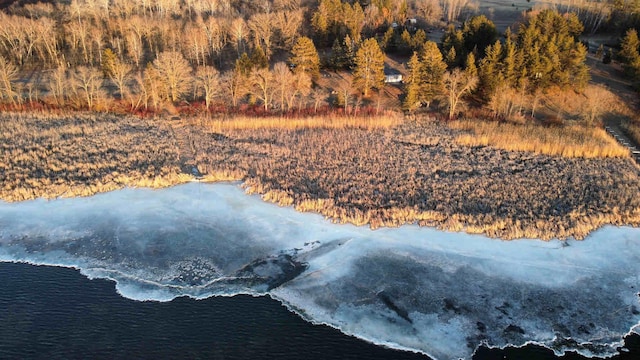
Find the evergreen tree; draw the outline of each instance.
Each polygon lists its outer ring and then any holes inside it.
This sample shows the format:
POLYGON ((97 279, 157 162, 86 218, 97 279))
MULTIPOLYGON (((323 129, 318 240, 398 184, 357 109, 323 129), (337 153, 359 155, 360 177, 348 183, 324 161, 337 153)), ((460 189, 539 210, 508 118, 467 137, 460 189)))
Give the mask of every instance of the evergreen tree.
POLYGON ((269 64, 268 59, 264 51, 261 46, 258 45, 254 50, 251 55, 251 60, 252 68, 257 69, 261 69, 268 68, 269 64))
POLYGON ((450 68, 457 67, 462 65, 463 58, 462 56, 466 54, 463 49, 464 45, 464 41, 462 32, 456 29, 454 25, 450 24, 444 34, 442 40, 442 45, 443 53, 446 54, 446 61, 450 68))
POLYGON ((103 51, 101 67, 104 77, 111 77, 113 73, 113 69, 115 64, 118 60, 117 55, 109 48, 107 48, 103 51))
MULTIPOLYGON (((387 52, 394 52, 396 48, 393 48, 393 43, 395 35, 395 31, 392 27, 388 27, 387 31, 384 34, 381 41, 380 45, 383 50, 387 52)), ((402 34, 402 38, 404 38, 404 34, 402 34)))
POLYGON ((626 74, 634 78, 638 78, 640 74, 640 51, 639 53, 640 46, 640 42, 637 31, 634 29, 628 29, 621 43, 621 48, 617 55, 623 64, 626 74))
POLYGON ((369 38, 363 42, 362 46, 358 50, 355 57, 354 83, 362 92, 365 97, 369 95, 369 91, 373 88, 381 89, 384 84, 384 54, 381 50, 377 42, 374 38, 369 38))
POLYGON ((517 49, 516 60, 523 59, 518 67, 516 77, 520 84, 527 83, 530 92, 543 91, 552 85, 564 87, 571 86, 579 88, 585 86, 588 80, 588 69, 585 64, 587 51, 583 44, 578 41, 577 37, 583 28, 576 16, 572 14, 565 16, 553 10, 544 10, 535 16, 530 18, 526 24, 521 27, 518 33, 516 45, 517 49))
POLYGON ((345 66, 350 69, 354 68, 357 47, 357 43, 351 39, 350 35, 346 35, 343 42, 344 44, 344 58, 345 66))
POLYGON ((473 77, 477 77, 478 75, 478 69, 476 64, 476 60, 475 56, 473 52, 470 52, 467 56, 465 63, 465 74, 468 76, 473 77))
POLYGON ((245 52, 236 60, 235 65, 235 72, 242 76, 249 76, 253 68, 252 62, 246 52, 245 52))
POLYGON ((294 68, 294 73, 306 73, 315 81, 317 81, 319 77, 320 61, 318 53, 312 40, 307 37, 299 37, 292 50, 292 56, 290 61, 294 68))
POLYGON ((404 82, 405 84, 405 97, 402 105, 404 111, 412 111, 420 106, 421 75, 421 64, 417 53, 415 51, 407 64, 409 70, 404 82))
POLYGON ((481 87, 480 88, 484 95, 484 99, 490 99, 500 84, 504 82, 504 75, 502 71, 502 44, 498 39, 494 44, 487 47, 486 50, 486 56, 481 60, 480 64, 479 75, 481 87))
POLYGON ((425 31, 421 29, 418 29, 412 37, 411 48, 415 51, 419 51, 424 44, 427 40, 427 35, 425 31))
POLYGON ((346 63, 347 63, 345 51, 339 40, 336 38, 333 43, 331 54, 331 60, 330 58, 331 66, 335 69, 340 69, 346 67, 346 63))
POLYGON ((461 33, 464 53, 459 55, 466 57, 467 54, 471 52, 476 52, 477 57, 481 58, 485 56, 485 51, 486 47, 494 43, 497 39, 498 34, 495 26, 493 22, 483 15, 477 15, 464 22, 461 33))
POLYGON ((419 100, 428 107, 433 100, 442 93, 443 81, 442 83, 443 76, 447 68, 446 64, 443 60, 442 54, 436 43, 431 41, 427 41, 423 48, 420 60, 421 60, 420 75, 421 84, 420 89, 420 96, 419 100))

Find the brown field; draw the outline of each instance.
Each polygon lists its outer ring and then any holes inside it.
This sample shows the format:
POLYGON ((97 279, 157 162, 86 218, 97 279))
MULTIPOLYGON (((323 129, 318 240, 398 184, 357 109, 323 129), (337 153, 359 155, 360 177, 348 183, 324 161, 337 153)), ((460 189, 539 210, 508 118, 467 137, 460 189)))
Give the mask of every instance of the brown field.
POLYGON ((567 158, 460 145, 456 139, 463 131, 428 122, 401 122, 394 117, 343 119, 349 126, 320 126, 327 120, 313 119, 303 125, 286 119, 271 119, 250 127, 232 125, 234 121, 196 119, 177 121, 151 120, 105 115, 46 116, 3 114, 0 118, 2 138, 0 173, 3 186, 0 195, 3 199, 13 201, 43 197, 86 195, 128 186, 167 186, 187 181, 190 177, 179 173, 187 157, 204 173, 206 180, 243 180, 247 192, 262 194, 265 200, 305 211, 318 212, 337 222, 378 227, 412 223, 503 238, 582 238, 594 229, 605 224, 640 224, 640 199, 637 195, 640 179, 637 166, 628 158, 567 158), (278 121, 289 121, 286 127, 278 126, 278 121))
POLYGON ((456 137, 456 142, 462 145, 473 146, 491 146, 510 151, 524 151, 547 155, 567 157, 601 158, 616 157, 629 157, 629 150, 617 142, 602 129, 595 127, 585 127, 580 125, 547 127, 534 124, 524 124, 524 125, 505 123, 471 120, 462 120, 449 123, 450 128, 466 131, 456 137))

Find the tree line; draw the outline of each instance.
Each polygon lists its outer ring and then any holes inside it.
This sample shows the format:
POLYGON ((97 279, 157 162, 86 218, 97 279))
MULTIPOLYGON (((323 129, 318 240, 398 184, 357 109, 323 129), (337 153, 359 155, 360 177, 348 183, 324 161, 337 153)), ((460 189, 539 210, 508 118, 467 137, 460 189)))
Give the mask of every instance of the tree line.
POLYGON ((55 105, 94 109, 104 108, 107 102, 114 99, 131 109, 158 109, 165 105, 182 101, 202 101, 207 109, 217 102, 224 102, 234 107, 244 103, 261 105, 265 110, 276 109, 284 111, 313 105, 314 109, 328 97, 321 88, 314 87, 321 66, 347 69, 353 73, 353 81, 337 90, 336 102, 346 106, 354 91, 366 98, 374 90, 384 87, 385 51, 398 51, 413 54, 408 62, 403 108, 408 111, 430 106, 435 101, 445 104, 450 117, 454 117, 464 96, 472 93, 501 116, 505 116, 502 95, 509 93, 532 97, 534 102, 550 86, 581 87, 589 80, 585 64, 586 48, 576 39, 584 28, 577 15, 548 10, 528 12, 518 30, 499 38, 494 24, 486 16, 472 16, 459 27, 448 26, 440 46, 427 40, 425 31, 407 24, 410 16, 423 15, 421 22, 435 21, 434 16, 447 17, 452 12, 458 15, 468 6, 464 1, 406 0, 377 0, 363 1, 319 0, 316 6, 306 7, 296 0, 246 1, 242 0, 172 1, 118 0, 114 1, 74 0, 69 3, 25 5, 0 14, 0 96, 11 104, 40 100, 42 88, 55 105), (322 62, 315 44, 324 45, 322 62), (301 27, 306 18, 312 23, 310 30, 301 27))

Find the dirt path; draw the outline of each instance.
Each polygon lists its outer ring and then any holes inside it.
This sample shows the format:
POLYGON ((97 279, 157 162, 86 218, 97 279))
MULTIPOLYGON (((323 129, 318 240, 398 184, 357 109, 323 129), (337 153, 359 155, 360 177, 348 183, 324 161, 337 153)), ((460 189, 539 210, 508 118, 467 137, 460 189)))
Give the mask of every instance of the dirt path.
POLYGON ((196 161, 197 149, 194 141, 185 127, 185 123, 179 117, 173 117, 170 124, 178 144, 179 159, 181 170, 185 173, 190 174, 197 178, 203 177, 199 169, 196 161))

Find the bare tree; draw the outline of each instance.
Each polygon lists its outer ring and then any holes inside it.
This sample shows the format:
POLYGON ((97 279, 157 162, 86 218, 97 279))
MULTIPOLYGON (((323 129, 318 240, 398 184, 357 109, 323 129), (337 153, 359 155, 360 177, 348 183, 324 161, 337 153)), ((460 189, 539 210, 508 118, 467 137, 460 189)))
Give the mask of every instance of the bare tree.
POLYGON ((246 23, 242 17, 235 18, 230 24, 228 32, 233 43, 237 51, 238 56, 245 51, 245 43, 249 34, 249 30, 246 23))
POLYGON ((295 11, 281 11, 274 14, 273 19, 273 25, 277 30, 277 45, 284 49, 289 50, 293 47, 295 41, 299 35, 300 28, 304 19, 304 13, 300 10, 295 11))
POLYGON ((415 10, 418 15, 423 18, 425 22, 432 25, 437 24, 443 16, 443 10, 439 0, 415 0, 415 10))
POLYGON ((208 50, 210 57, 214 58, 213 57, 220 53, 220 52, 224 47, 227 43, 228 39, 228 35, 227 28, 220 20, 216 18, 210 17, 205 23, 205 31, 207 36, 208 42, 208 50))
POLYGON ((581 114, 587 125, 593 125, 599 117, 608 110, 612 110, 614 106, 614 97, 610 90, 601 85, 592 85, 587 87, 584 91, 585 100, 583 106, 580 107, 581 111, 581 114))
POLYGON ((321 103, 326 101, 327 95, 327 93, 323 90, 319 88, 317 88, 312 90, 310 95, 314 105, 314 112, 317 113, 317 111, 321 103))
POLYGON ((336 90, 338 98, 338 103, 343 105, 345 114, 349 113, 348 112, 348 107, 352 96, 352 92, 353 88, 351 83, 345 80, 341 80, 336 90))
MULTIPOLYGON (((129 98, 129 87, 128 85, 132 79, 132 71, 133 69, 131 65, 123 61, 116 56, 111 52, 104 51, 107 54, 112 54, 114 55, 105 55, 105 60, 103 68, 106 74, 109 78, 116 86, 118 90, 120 98, 123 100, 129 98)), ((133 101, 131 105, 133 106, 133 101)))
POLYGON ((522 115, 521 111, 527 100, 520 92, 506 84, 501 84, 496 90, 491 97, 488 106, 495 116, 507 120, 513 120, 522 115))
POLYGON ((104 99, 104 93, 102 89, 102 73, 97 69, 91 67, 79 66, 73 71, 73 80, 79 99, 90 110, 94 109, 99 101, 104 99))
POLYGON ((67 91, 69 84, 66 73, 66 69, 64 65, 60 65, 51 71, 48 75, 47 87, 50 95, 54 98, 54 100, 58 106, 64 105, 67 91))
POLYGON ((308 96, 311 91, 312 81, 310 76, 306 73, 302 73, 294 76, 293 86, 289 89, 287 99, 287 106, 290 110, 293 106, 294 102, 296 98, 300 98, 300 103, 299 108, 302 108, 303 103, 304 99, 308 96))
POLYGON ((7 99, 12 103, 10 104, 15 104, 20 95, 16 90, 16 85, 15 83, 18 78, 18 68, 13 64, 0 55, 0 99, 7 99))
POLYGON ((267 68, 262 68, 254 71, 251 75, 252 89, 251 93, 258 99, 262 101, 265 110, 268 110, 271 105, 275 89, 275 83, 273 73, 267 68))
POLYGON ((291 89, 294 88, 294 78, 293 74, 290 70, 286 63, 282 62, 277 62, 274 66, 272 74, 273 74, 275 97, 276 103, 280 108, 283 112, 285 109, 285 102, 291 89))
POLYGON ((237 107, 239 100, 247 94, 248 90, 247 84, 249 80, 238 71, 229 71, 224 73, 221 79, 222 89, 225 97, 230 99, 233 107, 237 107))
POLYGON ((470 76, 457 68, 452 71, 449 71, 444 74, 443 80, 445 88, 446 101, 448 106, 449 119, 454 119, 456 113, 456 109, 459 107, 462 97, 475 89, 478 83, 478 79, 477 76, 470 76))
POLYGON ((448 23, 450 23, 456 20, 460 15, 469 2, 469 0, 441 0, 442 7, 448 23))
POLYGON ((208 55, 209 41, 204 23, 201 17, 198 17, 195 22, 187 22, 184 30, 182 34, 185 53, 188 60, 197 65, 206 65, 207 55, 208 55))
POLYGON ((192 70, 189 64, 179 52, 173 51, 161 52, 158 57, 154 62, 154 68, 158 71, 158 75, 163 79, 161 84, 164 88, 164 92, 170 101, 175 102, 179 100, 189 89, 191 78, 191 72, 192 70))
POLYGON ((196 87, 198 88, 198 92, 201 92, 204 98, 206 107, 208 110, 213 100, 218 93, 220 89, 220 77, 218 71, 214 67, 208 66, 201 66, 196 69, 195 79, 196 87))
POLYGON ((269 13, 259 13, 254 15, 249 19, 248 26, 251 31, 255 47, 263 47, 268 59, 270 58, 272 47, 272 39, 274 35, 273 18, 273 14, 269 13))

